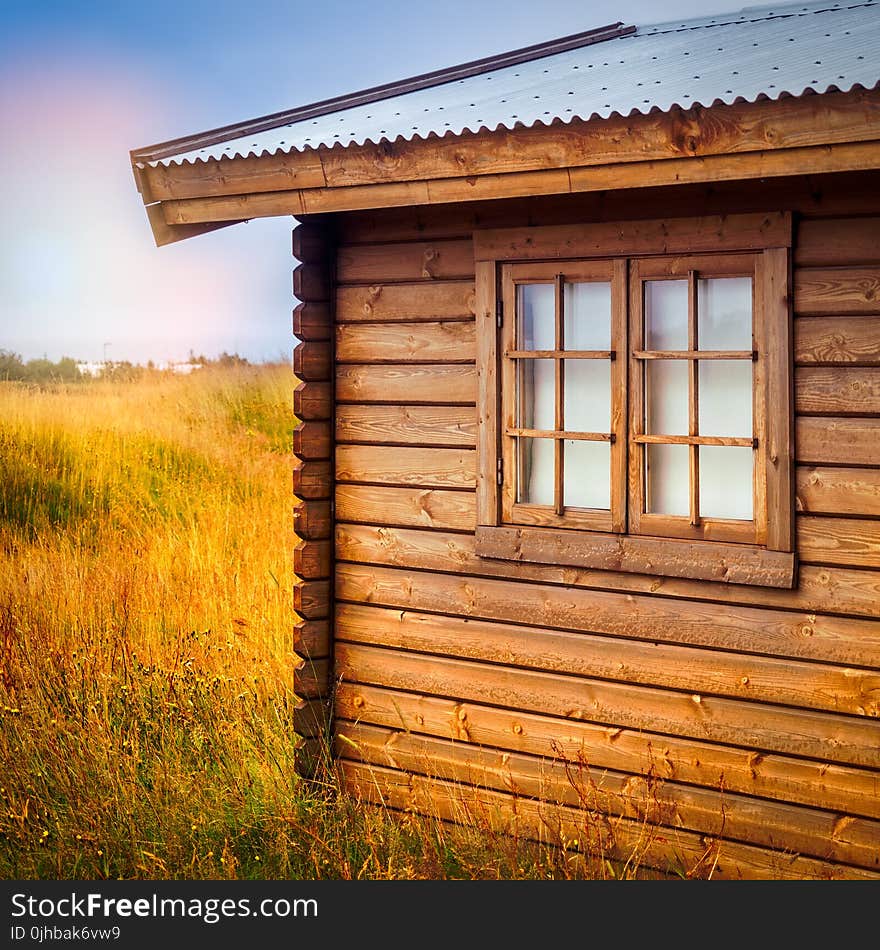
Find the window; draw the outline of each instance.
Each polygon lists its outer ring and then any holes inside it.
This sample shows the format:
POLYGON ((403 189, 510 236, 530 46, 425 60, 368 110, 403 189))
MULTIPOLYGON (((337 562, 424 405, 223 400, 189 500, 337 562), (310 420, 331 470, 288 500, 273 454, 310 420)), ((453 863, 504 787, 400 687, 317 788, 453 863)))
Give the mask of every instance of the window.
POLYGON ((480 328, 480 489, 478 495, 477 553, 484 556, 786 587, 794 583, 792 492, 790 325, 788 286, 790 220, 780 214, 483 232, 476 237, 480 328))

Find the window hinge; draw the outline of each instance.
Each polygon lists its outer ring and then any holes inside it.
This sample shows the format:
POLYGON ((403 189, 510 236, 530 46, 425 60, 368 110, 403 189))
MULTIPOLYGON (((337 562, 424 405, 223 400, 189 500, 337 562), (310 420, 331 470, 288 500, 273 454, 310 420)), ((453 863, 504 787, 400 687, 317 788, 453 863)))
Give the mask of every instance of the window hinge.
POLYGON ((504 479, 503 468, 503 459, 498 457, 496 467, 496 479, 499 486, 503 484, 504 479))
POLYGON ((500 328, 503 326, 503 301, 499 298, 496 302, 496 319, 497 327, 500 328))

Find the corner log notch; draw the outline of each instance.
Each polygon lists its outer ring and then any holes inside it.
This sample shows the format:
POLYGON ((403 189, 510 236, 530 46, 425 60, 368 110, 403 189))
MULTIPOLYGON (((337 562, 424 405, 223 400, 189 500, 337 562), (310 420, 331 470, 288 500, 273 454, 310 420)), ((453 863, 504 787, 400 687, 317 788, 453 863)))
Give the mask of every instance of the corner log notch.
POLYGON ((310 776, 327 745, 331 709, 331 662, 333 543, 333 397, 332 280, 333 244, 329 230, 320 220, 300 224, 293 232, 293 255, 300 263, 293 271, 293 294, 300 302, 293 312, 293 333, 300 341, 293 351, 293 370, 297 380, 293 407, 297 422, 292 441, 295 460, 293 487, 295 497, 294 526, 297 542, 294 552, 294 609, 297 615, 293 644, 298 664, 294 672, 294 691, 298 700, 294 713, 294 730, 299 739, 295 760, 298 774, 310 776))

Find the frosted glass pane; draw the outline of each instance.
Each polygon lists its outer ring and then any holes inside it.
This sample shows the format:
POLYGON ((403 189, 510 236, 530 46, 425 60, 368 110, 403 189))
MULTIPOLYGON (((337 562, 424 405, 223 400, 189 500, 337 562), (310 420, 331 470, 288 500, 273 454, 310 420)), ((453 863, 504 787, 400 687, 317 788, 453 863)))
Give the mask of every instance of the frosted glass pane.
POLYGON ((611 350, 611 285, 606 282, 580 282, 564 284, 564 347, 568 350, 611 350))
POLYGON ((678 360, 654 360, 645 362, 646 433, 650 434, 677 435, 688 435, 688 396, 689 390, 687 362, 678 360))
POLYGON ((518 413, 519 425, 524 428, 551 430, 555 429, 555 361, 546 359, 522 359, 517 361, 519 378, 519 400, 518 413))
POLYGON ((519 438, 517 442, 518 446, 518 502, 542 505, 554 505, 554 441, 550 439, 530 438, 519 438))
POLYGON ((569 506, 610 510, 610 444, 605 442, 593 442, 564 440, 564 505, 569 506))
POLYGON ((726 436, 751 438, 753 434, 752 411, 752 382, 753 364, 749 361, 735 360, 699 361, 699 433, 706 436, 726 436))
POLYGON ((528 284, 518 286, 518 311, 517 346, 524 350, 556 350, 555 327, 555 284, 528 284))
POLYGON ((752 281, 749 277, 699 279, 697 287, 698 299, 698 334, 699 348, 705 350, 749 350, 753 349, 752 332, 752 281))
POLYGON ((686 280, 665 280, 644 282, 645 332, 645 348, 649 350, 688 350, 688 284, 686 280))
POLYGON ((752 448, 737 447, 699 446, 699 499, 701 517, 752 520, 753 516, 753 466, 754 454, 752 448))
POLYGON ((685 445, 646 444, 646 512, 679 516, 688 516, 690 512, 689 489, 689 447, 685 445))
POLYGON ((610 360, 564 360, 564 430, 569 431, 610 433, 611 396, 610 383, 610 360))

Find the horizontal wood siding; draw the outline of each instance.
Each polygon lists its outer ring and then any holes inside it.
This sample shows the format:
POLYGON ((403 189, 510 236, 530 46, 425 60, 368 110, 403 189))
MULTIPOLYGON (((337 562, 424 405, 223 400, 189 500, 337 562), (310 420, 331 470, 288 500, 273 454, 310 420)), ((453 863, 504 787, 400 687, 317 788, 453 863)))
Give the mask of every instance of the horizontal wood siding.
POLYGON ((610 816, 597 826, 609 853, 628 854, 647 818, 659 828, 643 842, 647 865, 667 867, 672 837, 686 870, 714 855, 721 877, 880 877, 880 240, 880 201, 865 200, 865 177, 834 185, 793 180, 654 191, 654 206, 641 193, 538 199, 348 215, 339 222, 336 276, 335 552, 333 656, 337 754, 349 786, 364 797, 457 820, 489 805, 539 841, 584 828, 584 809, 610 816), (476 555, 477 391, 473 231, 488 228, 738 211, 791 210, 797 221, 793 246, 797 585, 791 590, 482 558, 476 555))

